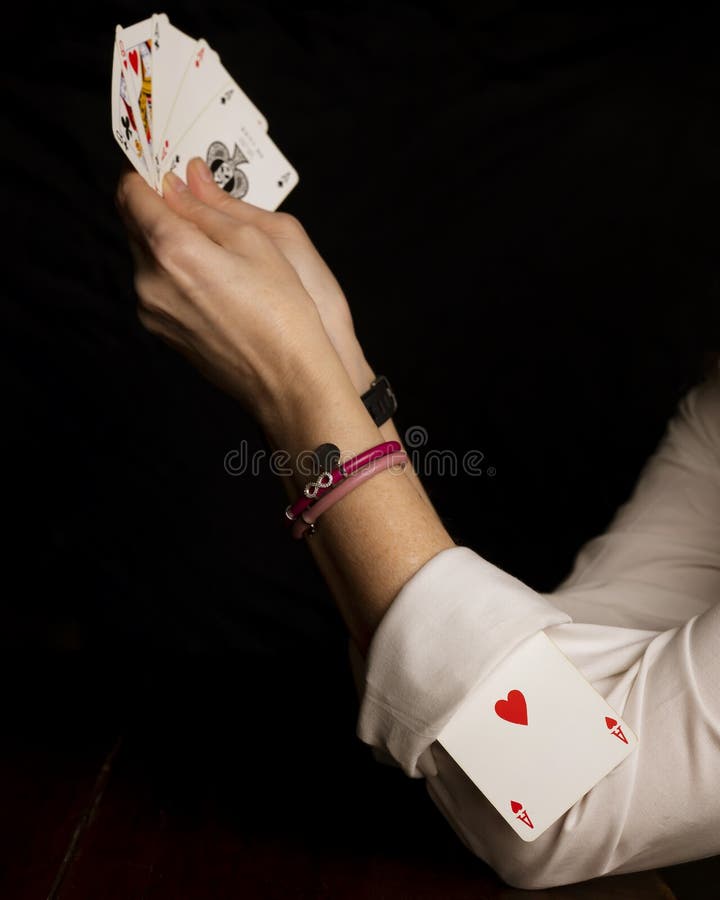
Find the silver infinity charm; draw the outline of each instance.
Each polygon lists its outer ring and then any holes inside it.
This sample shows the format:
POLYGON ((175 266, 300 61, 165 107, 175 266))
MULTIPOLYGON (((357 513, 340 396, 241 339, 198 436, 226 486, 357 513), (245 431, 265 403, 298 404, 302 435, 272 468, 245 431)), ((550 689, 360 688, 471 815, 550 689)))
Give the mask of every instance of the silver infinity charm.
POLYGON ((324 472, 320 474, 317 482, 308 482, 304 489, 304 495, 309 498, 316 498, 320 490, 330 487, 333 483, 333 477, 331 472, 324 472))

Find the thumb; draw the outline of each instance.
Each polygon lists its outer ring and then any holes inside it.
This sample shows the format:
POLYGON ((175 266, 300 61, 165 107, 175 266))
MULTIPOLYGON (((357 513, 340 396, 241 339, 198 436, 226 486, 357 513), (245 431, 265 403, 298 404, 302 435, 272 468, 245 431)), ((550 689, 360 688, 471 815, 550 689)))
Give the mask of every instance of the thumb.
POLYGON ((271 222, 272 213, 239 199, 234 198, 217 184, 213 174, 202 158, 196 157, 189 161, 186 171, 186 178, 187 184, 193 194, 204 203, 228 215, 241 222, 255 225, 259 227, 267 226, 271 222))

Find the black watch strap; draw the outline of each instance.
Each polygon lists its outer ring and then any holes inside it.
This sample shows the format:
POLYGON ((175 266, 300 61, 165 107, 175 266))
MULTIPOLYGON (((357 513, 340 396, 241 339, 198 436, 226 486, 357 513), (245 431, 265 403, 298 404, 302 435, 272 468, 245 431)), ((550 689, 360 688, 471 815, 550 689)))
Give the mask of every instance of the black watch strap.
POLYGON ((362 400, 374 421, 376 425, 380 426, 393 416, 397 409, 397 401, 394 393, 386 376, 380 376, 372 382, 370 389, 360 396, 362 400))

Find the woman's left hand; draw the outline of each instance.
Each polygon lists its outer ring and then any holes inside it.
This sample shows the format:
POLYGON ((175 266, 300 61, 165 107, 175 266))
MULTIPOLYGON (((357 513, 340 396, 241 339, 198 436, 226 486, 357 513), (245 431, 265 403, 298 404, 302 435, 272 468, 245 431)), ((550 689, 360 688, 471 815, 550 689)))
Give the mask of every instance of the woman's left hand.
POLYGON ((236 397, 261 422, 273 412, 267 407, 291 380, 298 360, 311 358, 320 369, 328 354, 335 356, 316 306, 293 267, 263 230, 241 222, 197 199, 176 175, 165 176, 163 198, 153 191, 136 172, 128 172, 120 178, 116 201, 129 233, 136 263, 135 286, 139 301, 138 316, 145 327, 184 354, 205 376, 236 397))

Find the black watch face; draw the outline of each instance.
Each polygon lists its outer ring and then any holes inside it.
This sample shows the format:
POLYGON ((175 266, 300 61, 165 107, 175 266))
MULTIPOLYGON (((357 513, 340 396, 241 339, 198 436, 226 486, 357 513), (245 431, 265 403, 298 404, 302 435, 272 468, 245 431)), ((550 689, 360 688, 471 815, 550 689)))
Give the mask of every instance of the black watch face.
POLYGON ((381 425, 393 415, 397 408, 397 404, 395 396, 385 376, 381 376, 375 382, 369 390, 362 398, 364 403, 376 425, 381 425))

